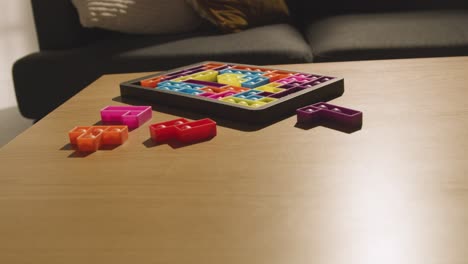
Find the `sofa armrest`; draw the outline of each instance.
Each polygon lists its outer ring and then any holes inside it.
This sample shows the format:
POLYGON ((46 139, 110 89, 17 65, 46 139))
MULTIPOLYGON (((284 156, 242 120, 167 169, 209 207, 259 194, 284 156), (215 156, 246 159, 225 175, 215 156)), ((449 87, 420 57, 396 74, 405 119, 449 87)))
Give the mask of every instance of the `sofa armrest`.
POLYGON ((77 11, 71 2, 71 0, 31 0, 35 24, 40 50, 47 50, 64 49, 82 46, 87 43, 91 42, 98 37, 102 30, 89 29, 81 26, 77 11))

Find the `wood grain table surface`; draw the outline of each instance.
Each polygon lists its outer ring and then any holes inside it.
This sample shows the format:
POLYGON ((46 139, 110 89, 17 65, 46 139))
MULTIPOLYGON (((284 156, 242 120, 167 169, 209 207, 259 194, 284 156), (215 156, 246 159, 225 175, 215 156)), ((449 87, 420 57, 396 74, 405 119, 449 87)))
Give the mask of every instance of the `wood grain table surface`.
POLYGON ((99 151, 87 156, 76 155, 68 144, 67 132, 76 125, 93 125, 99 121, 99 110, 107 105, 119 105, 119 83, 148 74, 140 73, 103 76, 1 149, 0 156, 0 263, 68 264, 139 263, 261 264, 338 263, 468 263, 468 57, 435 58, 286 65, 273 67, 312 73, 319 72, 345 78, 345 94, 330 103, 364 111, 363 128, 351 134, 320 126, 310 129, 297 128, 295 116, 255 131, 218 126, 218 136, 207 142, 176 148, 166 145, 155 146, 149 143, 148 124, 180 117, 155 107, 152 121, 133 131, 125 144, 112 150, 99 151))

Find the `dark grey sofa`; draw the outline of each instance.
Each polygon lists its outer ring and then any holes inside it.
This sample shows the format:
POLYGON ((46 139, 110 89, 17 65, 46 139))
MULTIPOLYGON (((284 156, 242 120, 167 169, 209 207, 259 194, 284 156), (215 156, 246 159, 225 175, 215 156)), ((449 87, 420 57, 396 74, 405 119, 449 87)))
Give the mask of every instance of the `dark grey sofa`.
POLYGON ((196 32, 173 35, 131 35, 81 27, 76 11, 69 0, 32 0, 33 9, 40 51, 21 58, 13 65, 13 75, 18 103, 21 113, 28 118, 39 119, 103 74, 164 70, 204 60, 216 60, 259 65, 356 60, 445 56, 468 55, 468 0, 413 0, 373 1, 369 0, 289 1, 292 17, 290 24, 278 24, 259 27, 232 34, 221 34, 213 27, 206 25, 196 32))

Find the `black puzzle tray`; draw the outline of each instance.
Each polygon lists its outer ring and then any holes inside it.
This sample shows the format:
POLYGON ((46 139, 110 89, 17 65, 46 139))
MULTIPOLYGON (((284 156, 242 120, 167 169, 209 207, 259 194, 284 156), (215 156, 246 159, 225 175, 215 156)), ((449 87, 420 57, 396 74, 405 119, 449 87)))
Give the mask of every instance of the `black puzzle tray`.
POLYGON ((311 73, 304 73, 286 70, 268 68, 268 67, 209 61, 191 65, 128 81, 120 84, 121 97, 130 98, 183 109, 215 117, 255 124, 269 123, 293 115, 298 108, 321 101, 327 101, 342 95, 344 91, 344 79, 327 75, 311 73))

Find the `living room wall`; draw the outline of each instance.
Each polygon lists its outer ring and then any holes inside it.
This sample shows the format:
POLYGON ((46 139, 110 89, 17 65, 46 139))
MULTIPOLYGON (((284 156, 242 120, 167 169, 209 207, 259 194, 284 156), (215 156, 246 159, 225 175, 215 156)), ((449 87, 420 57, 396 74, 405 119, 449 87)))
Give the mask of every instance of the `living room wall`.
POLYGON ((38 47, 32 14, 30 1, 2 1, 2 14, 0 17, 0 147, 26 128, 30 126, 32 122, 22 117, 18 112, 11 72, 13 62, 19 58, 38 49, 38 47))

